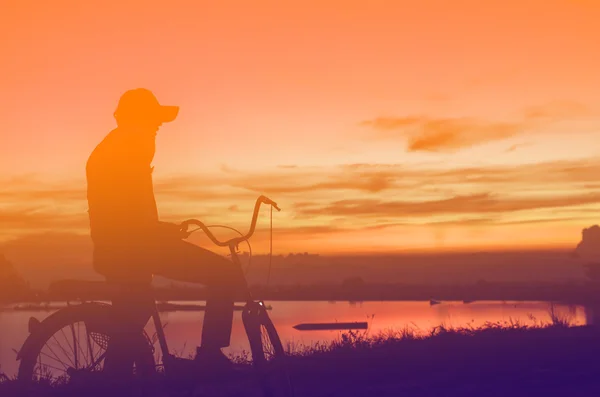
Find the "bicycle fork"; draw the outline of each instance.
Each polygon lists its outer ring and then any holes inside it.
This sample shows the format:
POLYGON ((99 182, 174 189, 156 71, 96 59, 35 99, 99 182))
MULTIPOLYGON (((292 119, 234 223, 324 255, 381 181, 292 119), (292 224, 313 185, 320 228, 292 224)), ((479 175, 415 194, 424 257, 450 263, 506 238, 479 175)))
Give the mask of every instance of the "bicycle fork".
POLYGON ((159 315, 158 309, 155 304, 153 311, 152 316, 153 321, 156 331, 158 339, 159 345, 161 349, 163 357, 163 363, 164 365, 165 357, 169 356, 169 352, 165 334, 159 315))

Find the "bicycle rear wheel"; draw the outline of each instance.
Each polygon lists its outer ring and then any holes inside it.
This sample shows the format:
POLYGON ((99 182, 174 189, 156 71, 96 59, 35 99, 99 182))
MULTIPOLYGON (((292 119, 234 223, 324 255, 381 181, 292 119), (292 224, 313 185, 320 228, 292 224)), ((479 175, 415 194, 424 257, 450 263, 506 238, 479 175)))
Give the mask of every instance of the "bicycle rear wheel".
POLYGON ((293 389, 287 363, 287 358, 280 339, 274 326, 266 311, 263 301, 247 304, 242 313, 242 318, 246 331, 251 349, 253 365, 258 373, 260 382, 264 392, 267 397, 293 397, 293 389))
MULTIPOLYGON (((85 303, 80 305, 67 307, 59 310, 41 322, 30 318, 30 334, 18 355, 19 363, 18 380, 22 387, 22 391, 29 392, 43 387, 60 385, 79 386, 93 388, 93 380, 103 381, 101 377, 106 351, 110 337, 110 305, 95 303, 85 303)), ((137 345, 148 347, 136 352, 132 373, 141 376, 148 376, 156 371, 152 347, 145 333, 140 333, 137 345)))

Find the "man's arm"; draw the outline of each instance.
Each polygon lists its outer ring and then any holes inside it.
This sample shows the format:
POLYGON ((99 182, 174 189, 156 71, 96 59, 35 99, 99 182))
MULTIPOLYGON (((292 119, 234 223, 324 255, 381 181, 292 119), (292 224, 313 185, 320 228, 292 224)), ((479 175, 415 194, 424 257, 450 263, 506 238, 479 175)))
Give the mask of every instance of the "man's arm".
POLYGON ((182 239, 188 236, 187 232, 182 231, 181 226, 177 224, 169 222, 159 221, 158 224, 158 233, 166 238, 171 238, 182 239))

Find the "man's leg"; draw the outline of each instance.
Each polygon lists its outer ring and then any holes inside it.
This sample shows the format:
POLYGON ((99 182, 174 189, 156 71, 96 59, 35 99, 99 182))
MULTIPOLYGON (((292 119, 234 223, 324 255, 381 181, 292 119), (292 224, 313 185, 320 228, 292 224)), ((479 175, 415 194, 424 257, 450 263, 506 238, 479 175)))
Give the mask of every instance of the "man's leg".
POLYGON ((107 349, 104 366, 106 373, 110 375, 111 379, 118 383, 128 380, 131 376, 135 358, 140 349, 147 348, 144 339, 140 337, 151 314, 151 306, 154 302, 149 284, 145 283, 137 283, 107 280, 112 292, 112 306, 111 311, 112 317, 110 318, 111 330, 110 340, 107 349))
POLYGON ((161 245, 159 249, 160 264, 154 270, 155 274, 178 281, 199 283, 207 286, 209 291, 204 319, 200 352, 220 352, 220 348, 229 346, 231 334, 234 308, 234 298, 240 291, 243 284, 243 274, 240 268, 227 258, 193 244, 181 240, 177 240, 161 245))

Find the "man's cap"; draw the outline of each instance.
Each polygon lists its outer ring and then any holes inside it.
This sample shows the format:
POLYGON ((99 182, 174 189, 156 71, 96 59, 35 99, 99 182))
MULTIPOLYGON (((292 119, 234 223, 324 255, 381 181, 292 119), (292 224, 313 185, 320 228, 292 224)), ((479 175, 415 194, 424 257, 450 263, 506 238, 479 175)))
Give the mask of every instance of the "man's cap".
POLYGON ((169 106, 161 105, 155 96, 150 90, 143 88, 137 88, 125 92, 121 97, 114 115, 116 118, 129 119, 154 119, 160 123, 172 122, 176 117, 179 111, 179 106, 169 106))

